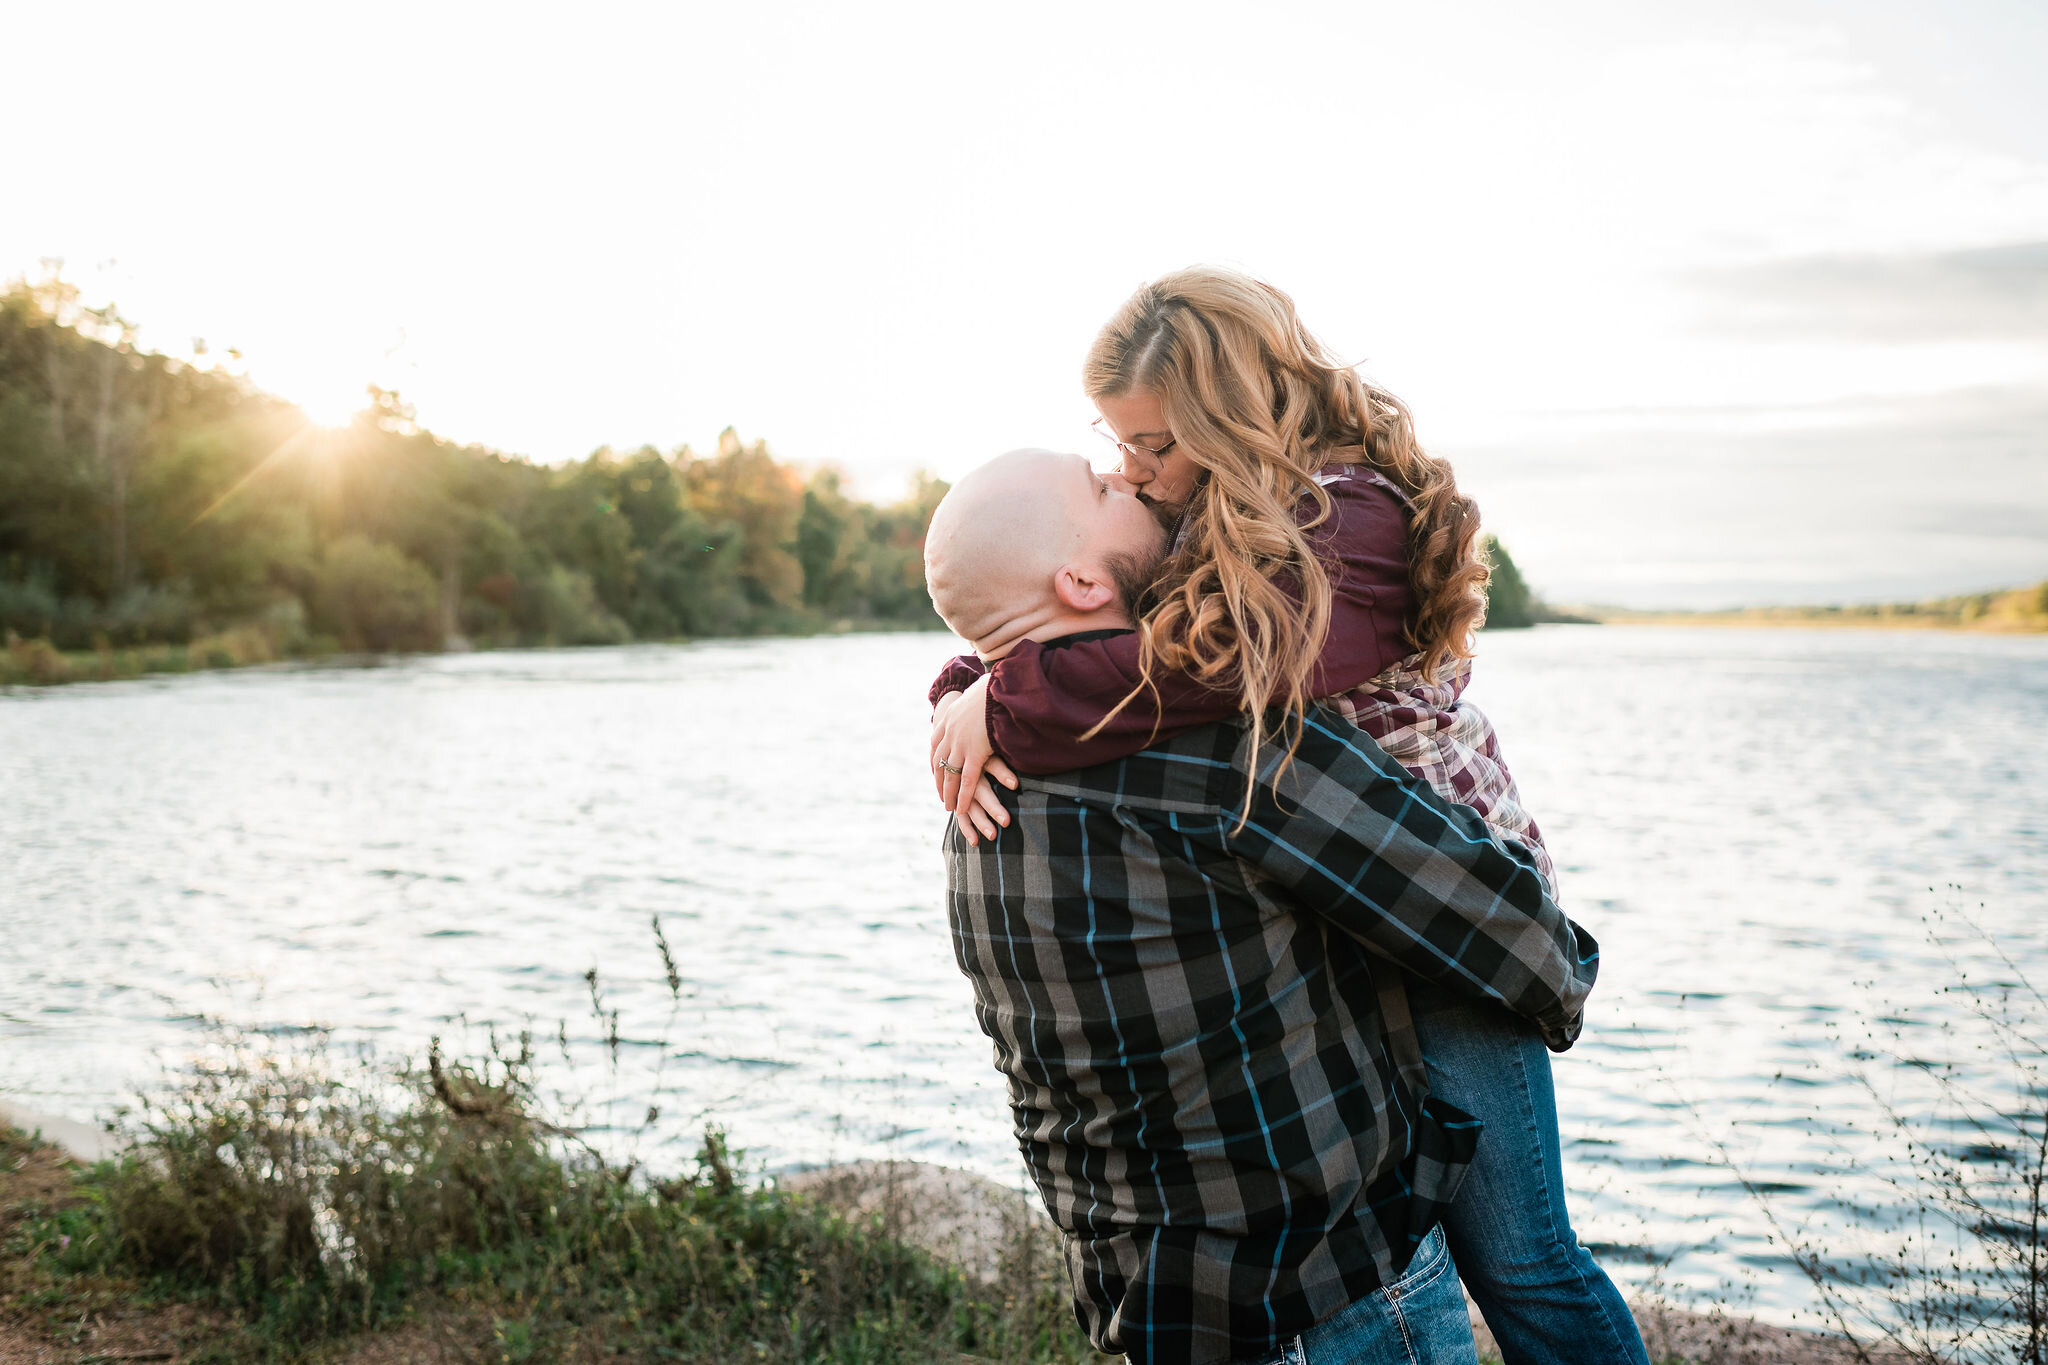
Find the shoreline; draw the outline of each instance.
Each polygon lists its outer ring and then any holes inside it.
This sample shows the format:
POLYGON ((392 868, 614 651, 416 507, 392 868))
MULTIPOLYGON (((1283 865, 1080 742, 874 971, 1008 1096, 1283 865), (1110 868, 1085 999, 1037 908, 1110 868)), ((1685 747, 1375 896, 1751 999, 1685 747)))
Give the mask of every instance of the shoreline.
MULTIPOLYGON (((618 645, 488 644, 441 650, 313 653, 236 660, 193 658, 185 646, 151 645, 104 651, 61 651, 42 640, 18 641, 0 648, 0 695, 59 687, 221 673, 288 672, 330 669, 370 669, 408 660, 458 654, 527 651, 557 652, 642 646, 678 646, 760 640, 787 640, 871 634, 944 634, 943 627, 893 622, 836 622, 802 630, 628 641, 618 645)), ((2022 638, 2048 635, 2048 618, 2020 621, 1994 617, 1969 622, 1898 615, 1863 617, 1847 614, 1792 615, 1804 609, 1756 609, 1756 616, 1735 612, 1623 612, 1589 609, 1581 620, 1536 622, 1526 626, 1485 628, 1493 634, 1575 626, 1683 628, 1718 630, 1749 628, 1946 634, 2022 638)))
MULTIPOLYGON (((845 1216, 871 1223, 881 1235, 930 1254, 976 1280, 997 1286, 1023 1282, 1056 1270, 1062 1256, 1057 1232, 1031 1195, 969 1171, 917 1161, 863 1160, 810 1168, 770 1178, 773 1193, 826 1206, 845 1216)), ((1663 1365, 1847 1365, 1860 1358, 1852 1342, 1828 1332, 1771 1325, 1716 1304, 1703 1310, 1640 1297, 1629 1303, 1652 1359, 1663 1365)), ((14 1168, 46 1194, 80 1167, 113 1157, 121 1146, 112 1132, 0 1100, 0 1134, 32 1138, 14 1168)), ((148 1295, 117 1296, 103 1316, 125 1323, 122 1345, 169 1348, 127 1358, 182 1360, 179 1343, 192 1339, 195 1325, 189 1314, 165 1313, 148 1295)), ((367 1331, 322 1359, 366 1362, 413 1357, 417 1324, 403 1323, 367 1331)), ((55 1359, 25 1319, 0 1318, 0 1361, 55 1359)), ((1476 1306, 1466 1300, 1482 1365, 1496 1365, 1502 1357, 1476 1306)), ((0 1220, 8 1213, 9 1168, 0 1165, 0 1220)), ((232 1324, 216 1318, 212 1330, 231 1334, 232 1324)))
POLYGON ((676 646, 756 640, 772 640, 901 633, 944 634, 944 626, 923 623, 844 619, 822 622, 807 628, 736 634, 629 640, 618 644, 478 643, 467 641, 441 649, 374 652, 336 651, 273 652, 259 650, 246 657, 208 652, 203 641, 191 645, 148 644, 101 650, 59 650, 46 639, 9 639, 0 646, 0 693, 95 683, 132 681, 208 673, 375 668, 410 659, 516 651, 575 651, 642 646, 676 646))
POLYGON ((2016 623, 1997 619, 1966 622, 1901 616, 1861 618, 1845 614, 1840 616, 1746 615, 1739 612, 1715 613, 1643 613, 1608 613, 1594 616, 1591 623, 1606 627, 1652 626, 1720 629, 1748 627, 1777 629, 1804 628, 1826 631, 1849 630, 1909 633, 1939 632, 1943 633, 1998 636, 2030 636, 2048 634, 2048 618, 2038 623, 2016 623))
POLYGON ((119 1151, 119 1144, 112 1133, 93 1125, 27 1108, 0 1097, 0 1131, 11 1129, 24 1135, 40 1139, 43 1145, 56 1149, 72 1161, 88 1166, 113 1157, 119 1151))

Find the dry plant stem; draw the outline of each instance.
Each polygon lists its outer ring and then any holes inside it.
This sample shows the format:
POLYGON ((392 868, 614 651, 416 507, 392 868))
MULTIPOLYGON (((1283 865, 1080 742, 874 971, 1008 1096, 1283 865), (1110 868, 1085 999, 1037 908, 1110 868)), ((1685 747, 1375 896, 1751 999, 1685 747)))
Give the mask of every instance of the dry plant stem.
MULTIPOLYGON (((1764 1216, 1774 1240, 1785 1247, 1795 1264, 1814 1286, 1831 1322, 1851 1349, 1859 1365, 1878 1365, 1851 1322, 1847 1309, 1829 1283, 1824 1262, 1804 1242, 1792 1236, 1782 1222, 1767 1192, 1750 1177, 1723 1139, 1713 1134, 1695 1102, 1679 1090, 1675 1082, 1666 1074, 1665 1082, 1692 1122, 1694 1137, 1707 1143, 1764 1216)), ((1887 1333, 1886 1340, 1896 1340, 1887 1333)))
MULTIPOLYGON (((1868 1098, 1879 1125, 1864 1138, 1889 1144, 1882 1161, 1905 1168, 1878 1175, 1901 1199, 1911 1221, 1898 1228, 1895 1246, 1871 1257, 1875 1278, 1850 1295, 1839 1287, 1852 1281, 1851 1263, 1838 1263, 1785 1225, 1769 1191, 1752 1178, 1693 1102, 1666 1077, 1694 1132, 1747 1192, 1777 1241, 1813 1286, 1829 1319, 1863 1363, 1882 1345, 1884 1357, 1943 1365, 2004 1361, 2048 1365, 2048 1085, 2043 1075, 2048 1042, 2033 1031, 2048 1014, 2048 1003, 1995 938, 1967 915, 1936 910, 1935 922, 1959 921, 1986 945, 2011 975, 1994 1000, 1970 985, 1968 967, 1934 926, 1928 936, 1950 963, 1951 991, 1967 1002, 1968 1019, 1982 1027, 2015 1095, 2009 1104, 1980 1088, 1959 1060, 1931 1061, 1910 1048, 1903 1033, 1912 1012, 1898 1009, 1881 1018, 1893 1029, 1887 1046, 1866 1029, 1866 1046, 1851 1050, 1849 1076, 1868 1098), (1919 1108, 1878 1084, 1881 1076, 1925 1083, 1919 1108), (2040 1009, 2018 1010, 2015 1000, 2040 1009)), ((1870 1158, 1847 1155, 1845 1171, 1862 1171, 1870 1158)))

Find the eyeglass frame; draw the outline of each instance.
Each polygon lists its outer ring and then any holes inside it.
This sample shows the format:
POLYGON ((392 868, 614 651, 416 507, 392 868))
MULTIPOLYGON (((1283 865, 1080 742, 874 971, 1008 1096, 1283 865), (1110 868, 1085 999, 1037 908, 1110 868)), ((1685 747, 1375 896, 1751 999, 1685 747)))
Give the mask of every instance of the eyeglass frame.
POLYGON ((1099 417, 1089 424, 1091 429, 1104 439, 1109 441, 1127 457, 1141 451, 1156 458, 1164 455, 1177 444, 1177 438, 1171 438, 1163 446, 1156 448, 1147 447, 1137 443, 1124 441, 1117 437, 1112 430, 1104 427, 1105 418, 1099 417))

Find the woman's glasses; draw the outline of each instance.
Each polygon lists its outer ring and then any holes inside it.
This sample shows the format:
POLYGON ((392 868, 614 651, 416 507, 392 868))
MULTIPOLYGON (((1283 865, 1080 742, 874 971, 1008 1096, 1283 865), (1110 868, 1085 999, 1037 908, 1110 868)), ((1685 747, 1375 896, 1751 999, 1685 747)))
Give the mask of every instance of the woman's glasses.
POLYGON ((1098 435, 1115 446, 1125 458, 1129 458, 1140 452, 1155 457, 1162 456, 1177 443, 1177 439, 1170 439, 1162 446, 1155 448, 1124 441, 1117 438, 1112 430, 1103 425, 1106 419, 1098 418, 1091 424, 1091 428, 1098 435))

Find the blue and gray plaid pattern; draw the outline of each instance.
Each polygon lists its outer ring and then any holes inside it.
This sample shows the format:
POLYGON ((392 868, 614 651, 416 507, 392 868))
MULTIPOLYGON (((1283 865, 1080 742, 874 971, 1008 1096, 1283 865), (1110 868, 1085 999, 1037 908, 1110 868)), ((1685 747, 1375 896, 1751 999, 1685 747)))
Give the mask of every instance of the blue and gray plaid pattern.
POLYGON ((950 823, 945 849, 956 951, 1010 1092, 1018 1139, 1047 1208, 1065 1235, 1078 1315, 1099 1348, 1147 1365, 1255 1359, 1397 1275, 1454 1192, 1478 1140, 1476 1121, 1429 1098, 1398 968, 1497 1000, 1541 1025, 1554 1048, 1570 1046, 1597 968, 1597 945, 1552 903, 1524 848, 1499 842, 1472 811, 1449 804, 1333 711, 1311 710, 1291 762, 1268 744, 1247 812, 1248 735, 1234 723, 1202 727, 1130 758, 1054 778, 1025 778, 1000 837, 970 848, 950 823))

